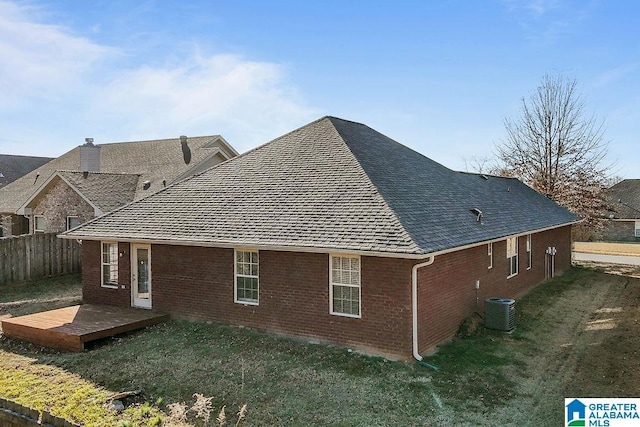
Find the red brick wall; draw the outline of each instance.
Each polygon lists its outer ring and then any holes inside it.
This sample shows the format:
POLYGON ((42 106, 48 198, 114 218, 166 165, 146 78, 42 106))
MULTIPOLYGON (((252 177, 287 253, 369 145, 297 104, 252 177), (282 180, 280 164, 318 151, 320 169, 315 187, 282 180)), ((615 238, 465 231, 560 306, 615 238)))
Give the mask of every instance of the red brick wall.
POLYGON ((82 243, 82 264, 83 298, 84 303, 91 304, 100 304, 124 306, 131 306, 130 275, 130 262, 129 243, 119 242, 119 253, 123 255, 118 258, 118 282, 120 286, 116 289, 103 287, 101 285, 101 242, 84 240, 82 243))
MULTIPOLYGON (((162 245, 153 245, 151 251, 152 307, 181 318, 208 319, 295 336, 345 345, 371 353, 393 357, 410 358, 412 354, 411 271, 416 260, 370 257, 361 257, 361 318, 350 318, 329 314, 329 254, 266 251, 259 251, 259 306, 234 303, 234 250, 228 249, 162 245)), ((492 269, 488 269, 487 245, 435 257, 435 263, 419 270, 419 335, 420 351, 424 352, 454 335, 462 321, 476 310, 475 280, 480 280, 478 312, 482 313, 484 300, 490 296, 519 297, 545 278, 544 261, 546 247, 557 247, 556 269, 558 273, 570 267, 570 226, 532 236, 533 264, 531 270, 526 270, 526 237, 519 237, 519 274, 507 280, 506 241, 495 242, 493 246, 494 260, 492 269)), ((110 289, 100 287, 100 242, 84 241, 83 246, 83 289, 85 302, 127 306, 131 304, 129 243, 120 243, 119 250, 125 254, 119 259, 119 283, 126 288, 110 289)))
MULTIPOLYGON (((170 313, 174 317, 194 319, 210 319, 232 324, 248 326, 283 334, 345 345, 371 353, 395 357, 408 358, 411 354, 411 294, 410 290, 412 261, 386 258, 361 257, 362 305, 362 317, 358 319, 329 314, 329 254, 319 254, 266 251, 259 251, 259 306, 234 303, 234 250, 230 249, 161 245, 153 245, 151 251, 152 303, 154 309, 170 313)), ((83 293, 85 302, 129 306, 131 302, 129 263, 129 245, 121 243, 119 249, 127 253, 119 259, 119 283, 125 285, 125 289, 100 288, 100 243, 85 241, 83 245, 83 293)))
POLYGON ((161 245, 154 245, 152 249, 153 307, 179 317, 212 319, 233 324, 244 325, 279 333, 343 344, 374 353, 404 357, 411 348, 410 311, 411 305, 409 284, 412 264, 409 260, 362 257, 362 318, 356 319, 329 314, 329 254, 318 254, 266 251, 259 251, 259 306, 234 303, 234 253, 232 249, 203 248, 161 245))
POLYGON ((460 324, 477 310, 480 314, 484 315, 484 301, 490 297, 518 298, 545 279, 545 251, 548 246, 555 246, 557 250, 555 262, 557 275, 571 266, 571 230, 569 226, 532 235, 532 267, 527 271, 526 236, 522 236, 518 239, 519 271, 517 275, 507 279, 508 269, 506 254, 506 240, 493 243, 493 268, 488 269, 487 244, 477 247, 435 257, 434 263, 418 271, 418 299, 419 349, 421 353, 427 352, 440 343, 454 336, 460 324), (480 287, 477 293, 477 306, 475 284, 476 280, 480 280, 480 287))

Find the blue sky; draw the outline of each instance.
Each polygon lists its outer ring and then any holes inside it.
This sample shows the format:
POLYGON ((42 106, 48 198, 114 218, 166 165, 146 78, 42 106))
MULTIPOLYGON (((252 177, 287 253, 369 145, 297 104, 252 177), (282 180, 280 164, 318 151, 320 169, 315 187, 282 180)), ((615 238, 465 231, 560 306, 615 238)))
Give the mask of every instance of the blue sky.
POLYGON ((489 156, 504 134, 503 117, 517 115, 521 98, 534 91, 544 74, 559 72, 578 80, 587 111, 605 119, 606 137, 610 142, 610 161, 617 161, 616 176, 639 178, 637 138, 640 120, 640 1, 495 0, 491 1, 242 1, 100 1, 0 1, 0 128, 0 153, 57 156, 93 137, 96 143, 215 134, 221 134, 241 153, 327 114, 364 123, 452 169, 465 170, 465 158, 489 156))

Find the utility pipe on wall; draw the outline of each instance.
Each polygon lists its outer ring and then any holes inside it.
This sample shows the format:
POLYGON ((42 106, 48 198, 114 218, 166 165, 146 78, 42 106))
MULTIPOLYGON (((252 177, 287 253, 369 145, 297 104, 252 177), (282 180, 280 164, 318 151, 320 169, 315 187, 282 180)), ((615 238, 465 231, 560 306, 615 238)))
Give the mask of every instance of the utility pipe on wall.
POLYGON ((420 263, 413 266, 412 271, 412 305, 413 327, 413 356, 417 361, 422 361, 423 357, 419 354, 418 341, 418 316, 417 310, 418 306, 417 301, 418 269, 433 264, 435 257, 433 254, 426 262, 420 263))

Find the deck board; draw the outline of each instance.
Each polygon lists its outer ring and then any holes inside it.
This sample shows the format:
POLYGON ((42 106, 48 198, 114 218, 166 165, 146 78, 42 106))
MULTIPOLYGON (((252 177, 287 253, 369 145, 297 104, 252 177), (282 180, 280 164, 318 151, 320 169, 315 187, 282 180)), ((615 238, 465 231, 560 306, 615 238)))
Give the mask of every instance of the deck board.
POLYGON ((4 336, 31 342, 43 346, 72 351, 82 351, 86 342, 119 334, 163 322, 169 319, 169 315, 148 310, 132 308, 84 304, 2 320, 1 324, 4 336))

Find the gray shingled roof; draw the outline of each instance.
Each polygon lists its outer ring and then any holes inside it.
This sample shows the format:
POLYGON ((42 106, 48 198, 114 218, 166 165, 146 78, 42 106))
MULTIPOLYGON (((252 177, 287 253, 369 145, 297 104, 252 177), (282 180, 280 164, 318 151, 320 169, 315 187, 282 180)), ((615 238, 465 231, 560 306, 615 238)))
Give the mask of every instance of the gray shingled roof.
POLYGON ((230 246, 269 247, 299 249, 307 248, 412 255, 420 255, 520 233, 572 223, 578 218, 517 180, 455 172, 400 144, 364 125, 326 116, 236 158, 90 222, 80 228, 62 235, 70 238, 136 240, 230 246), (473 207, 483 211, 483 220, 478 222, 473 207))
POLYGON ((0 155, 0 188, 12 182, 33 170, 52 160, 53 158, 14 155, 0 155))
POLYGON ((607 196, 611 206, 614 211, 614 217, 617 219, 640 219, 640 179, 626 179, 607 189, 607 196))
POLYGON ((79 192, 88 199, 103 212, 109 212, 134 200, 140 176, 136 174, 118 174, 90 172, 86 174, 82 172, 72 171, 58 171, 58 174, 62 177, 79 192))
MULTIPOLYGON (((136 189, 136 199, 144 196, 163 188, 163 181, 169 184, 176 180, 220 151, 224 152, 226 157, 232 157, 238 154, 218 135, 189 137, 188 142, 191 152, 191 162, 185 165, 180 138, 144 141, 98 144, 100 148, 100 172, 126 174, 139 174, 141 178, 136 189), (148 190, 143 190, 143 182, 148 180, 152 184, 148 190)), ((0 213, 15 213, 55 171, 80 171, 80 147, 76 147, 63 155, 30 172, 21 178, 0 189, 0 213)))

